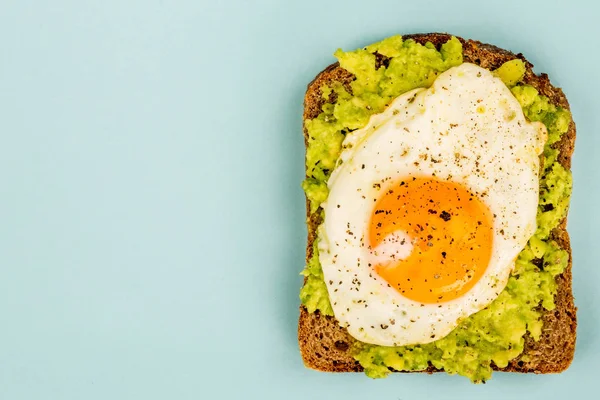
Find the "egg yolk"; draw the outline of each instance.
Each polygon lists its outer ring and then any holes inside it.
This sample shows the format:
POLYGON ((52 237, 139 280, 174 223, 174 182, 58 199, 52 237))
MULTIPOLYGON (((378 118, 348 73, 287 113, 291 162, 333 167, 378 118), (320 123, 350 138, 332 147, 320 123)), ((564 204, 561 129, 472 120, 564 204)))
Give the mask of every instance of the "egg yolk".
POLYGON ((439 303, 458 298, 470 290, 483 275, 490 261, 493 237, 492 216, 487 206, 466 188, 456 183, 430 178, 413 178, 397 181, 386 188, 377 201, 370 217, 369 236, 369 246, 373 253, 385 239, 401 231, 405 238, 398 245, 405 245, 404 241, 409 239, 412 250, 407 257, 400 259, 391 258, 373 265, 376 272, 405 297, 421 303, 439 303))

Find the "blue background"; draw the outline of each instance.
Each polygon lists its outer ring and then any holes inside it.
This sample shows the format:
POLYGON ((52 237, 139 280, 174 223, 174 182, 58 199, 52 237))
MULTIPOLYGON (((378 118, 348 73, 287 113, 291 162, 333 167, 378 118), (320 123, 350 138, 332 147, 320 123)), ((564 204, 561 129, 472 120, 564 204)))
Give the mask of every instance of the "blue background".
POLYGON ((445 398, 567 398, 590 393, 600 351, 598 314, 600 274, 597 264, 600 216, 595 199, 600 195, 597 162, 600 95, 597 6, 587 1, 392 1, 122 1, 51 1, 3 0, 0 13, 0 399, 328 399, 414 399, 441 394, 445 398), (497 373, 487 385, 472 386, 465 378, 440 375, 397 375, 376 382, 360 374, 323 374, 305 369, 298 353, 296 330, 305 241, 301 117, 305 85, 331 61, 335 48, 354 49, 395 33, 446 31, 522 52, 568 94, 579 133, 573 166, 575 186, 569 222, 574 254, 574 288, 579 314, 577 353, 571 368, 563 374, 542 376, 497 373))

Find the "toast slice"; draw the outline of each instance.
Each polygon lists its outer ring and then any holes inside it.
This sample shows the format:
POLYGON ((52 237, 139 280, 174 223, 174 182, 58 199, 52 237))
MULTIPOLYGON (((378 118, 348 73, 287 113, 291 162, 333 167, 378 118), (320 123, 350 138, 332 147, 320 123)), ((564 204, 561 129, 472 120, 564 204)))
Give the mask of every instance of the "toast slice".
MULTIPOLYGON (((556 309, 544 313, 542 335, 538 342, 526 335, 524 352, 504 368, 491 367, 495 370, 526 373, 558 373, 568 368, 574 356, 576 335, 576 311, 572 291, 572 262, 570 242, 565 218, 550 236, 570 255, 566 270, 556 278, 558 287, 555 299, 556 309), (521 359, 526 354, 526 360, 521 359)), ((322 315, 318 312, 310 313, 301 305, 298 332, 298 337, 301 354, 306 366, 315 370, 331 372, 360 372, 362 368, 349 352, 354 339, 338 323, 334 317, 322 315)), ((525 59, 522 54, 515 54, 491 45, 457 37, 463 44, 463 61, 477 64, 484 68, 492 70, 497 68, 507 61, 518 58, 524 61, 527 70, 523 82, 534 87, 542 94, 548 97, 552 103, 569 111, 569 104, 561 89, 553 86, 546 74, 537 75, 532 71, 533 65, 525 59)), ((305 95, 303 120, 311 119, 318 116, 324 103, 320 88, 325 84, 330 84, 336 81, 342 83, 347 89, 354 76, 336 63, 326 68, 309 84, 305 95)), ((571 120, 568 130, 557 145, 560 150, 558 161, 569 171, 576 133, 575 123, 571 120)), ((404 35, 403 39, 412 39, 421 44, 429 42, 438 47, 450 39, 451 35, 443 33, 404 35)), ((320 223, 317 213, 311 215, 307 199, 308 242, 306 251, 307 261, 311 257, 313 242, 316 238, 316 229, 320 223)), ((441 372, 431 366, 424 373, 441 372)), ((305 128, 304 134, 307 146, 307 132, 305 128)))

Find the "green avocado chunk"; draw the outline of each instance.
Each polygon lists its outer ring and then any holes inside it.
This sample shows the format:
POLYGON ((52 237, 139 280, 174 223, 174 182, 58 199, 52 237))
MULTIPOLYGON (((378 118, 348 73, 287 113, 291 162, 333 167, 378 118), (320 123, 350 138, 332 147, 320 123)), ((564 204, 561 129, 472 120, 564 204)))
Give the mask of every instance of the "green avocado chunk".
MULTIPOLYGON (((492 376, 491 363, 503 368, 522 352, 527 332, 535 341, 540 338, 542 326, 540 305, 546 310, 553 310, 557 285, 554 278, 563 272, 568 262, 568 253, 558 247, 549 234, 567 214, 572 185, 571 174, 557 161, 558 151, 553 146, 568 129, 571 118, 569 112, 552 104, 533 87, 520 83, 526 70, 522 60, 511 60, 493 72, 511 89, 528 120, 542 122, 548 130, 548 140, 544 149, 544 163, 540 180, 540 197, 537 215, 538 230, 517 258, 514 269, 505 288, 489 306, 463 320, 449 335, 428 344, 396 347, 379 346, 356 342, 352 349, 355 359, 359 361, 368 376, 378 378, 387 376, 391 369, 401 371, 420 371, 431 365, 448 373, 462 375, 474 382, 484 382, 492 376)), ((372 114, 381 112, 394 98, 412 89, 430 86, 439 74, 463 62, 461 42, 453 37, 438 50, 430 43, 423 45, 394 36, 366 48, 348 52, 340 50, 334 52, 341 66, 356 76, 349 92, 339 84, 320 88, 324 98, 328 101, 332 93, 336 94, 336 102, 324 104, 318 117, 307 121, 308 143, 306 159, 306 179, 302 185, 310 204, 311 213, 322 212, 320 206, 328 197, 327 180, 336 164, 344 137, 348 131, 364 127, 372 114), (387 65, 376 68, 375 52, 389 58, 387 65)), ((315 240, 312 256, 302 274, 307 278, 299 297, 310 313, 318 310, 325 315, 333 315, 318 255, 318 248, 315 240)))

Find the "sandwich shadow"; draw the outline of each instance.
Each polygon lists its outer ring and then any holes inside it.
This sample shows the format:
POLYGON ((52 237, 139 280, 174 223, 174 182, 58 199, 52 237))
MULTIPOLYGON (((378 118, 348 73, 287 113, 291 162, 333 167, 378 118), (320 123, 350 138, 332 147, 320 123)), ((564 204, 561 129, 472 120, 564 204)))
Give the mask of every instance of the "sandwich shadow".
POLYGON ((275 131, 282 136, 280 147, 282 152, 281 165, 276 167, 280 170, 278 194, 281 204, 278 208, 281 214, 277 217, 280 222, 280 233, 283 237, 277 241, 283 243, 285 248, 278 252, 280 258, 276 262, 281 268, 273 282, 274 297, 276 301, 276 314, 278 318, 279 334, 284 335, 283 342, 285 346, 279 354, 288 360, 284 361, 294 368, 302 365, 298 347, 297 330, 299 314, 299 293, 302 283, 302 278, 300 274, 304 266, 304 259, 306 242, 305 209, 305 198, 300 184, 304 178, 304 147, 302 131, 302 112, 305 84, 300 80, 295 80, 286 88, 282 88, 286 95, 286 101, 281 102, 278 112, 280 113, 279 126, 275 131))

